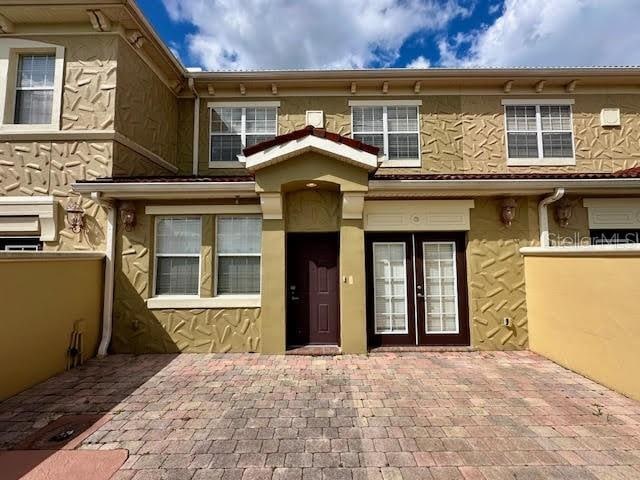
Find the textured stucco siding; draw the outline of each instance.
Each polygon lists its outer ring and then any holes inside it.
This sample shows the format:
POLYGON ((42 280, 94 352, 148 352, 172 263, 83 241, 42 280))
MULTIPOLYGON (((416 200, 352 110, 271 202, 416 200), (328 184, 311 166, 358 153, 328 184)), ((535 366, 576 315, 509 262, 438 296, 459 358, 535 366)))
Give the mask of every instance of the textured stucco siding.
MULTIPOLYGON (((544 171, 556 172, 613 171, 640 165, 640 150, 636 147, 640 142, 640 96, 627 94, 574 95, 573 115, 576 161, 576 166, 548 167, 507 167, 504 119, 503 95, 441 95, 415 96, 423 102, 420 108, 421 156, 423 165, 418 168, 382 168, 377 173, 482 173, 511 172, 522 173, 544 171), (605 107, 620 107, 622 127, 608 128, 600 127, 600 110, 605 107)), ((278 110, 278 134, 284 134, 305 126, 305 114, 307 110, 323 110, 325 117, 325 127, 330 131, 345 135, 351 135, 351 110, 347 103, 354 97, 329 97, 277 97, 281 104, 278 110)), ((209 113, 207 102, 214 99, 203 99, 201 103, 199 159, 200 172, 204 174, 238 172, 209 168, 209 113)), ((186 115, 180 119, 181 128, 191 130, 192 117, 186 115)), ((566 98, 566 96, 538 96, 542 98, 566 98)), ((251 98, 241 98, 245 102, 251 102, 251 98)), ((532 94, 527 99, 538 98, 532 94)), ((265 100, 257 97, 255 101, 265 100)))
POLYGON ((178 122, 178 102, 175 96, 143 60, 136 54, 128 43, 120 38, 118 50, 118 73, 116 103, 116 116, 115 120, 116 130, 135 142, 159 156, 166 161, 175 165, 177 160, 178 122))
MULTIPOLYGON (((246 352, 259 351, 261 338, 260 308, 200 309, 176 309, 150 310, 144 301, 152 295, 153 261, 153 217, 144 214, 144 204, 137 203, 138 222, 134 230, 129 232, 119 229, 117 237, 115 294, 114 292, 114 329, 111 350, 115 353, 226 352, 246 352)), ((211 277, 213 265, 213 217, 203 215, 203 241, 201 283, 204 287, 200 296, 210 295, 213 281, 211 277)))
POLYGON ((519 197, 518 202, 517 217, 510 228, 505 226, 500 222, 501 199, 491 198, 476 198, 474 207, 471 211, 471 228, 468 234, 467 254, 471 328, 471 345, 484 350, 505 350, 526 348, 528 344, 528 331, 524 269, 524 259, 518 250, 522 247, 535 245, 537 241, 537 198, 519 197), (511 326, 504 326, 503 321, 505 317, 511 318, 511 326))

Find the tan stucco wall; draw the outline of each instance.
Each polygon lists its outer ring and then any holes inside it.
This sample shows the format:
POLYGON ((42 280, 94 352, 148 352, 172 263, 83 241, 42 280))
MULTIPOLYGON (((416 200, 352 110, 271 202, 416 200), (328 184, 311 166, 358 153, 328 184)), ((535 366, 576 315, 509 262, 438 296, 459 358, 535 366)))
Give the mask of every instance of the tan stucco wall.
POLYGON ((615 257, 573 257, 534 256, 525 258, 525 266, 529 315, 530 349, 566 367, 633 398, 640 400, 640 377, 637 373, 637 367, 640 363, 640 318, 638 314, 638 299, 640 295, 640 258, 627 256, 615 257))
POLYGON ((64 371, 66 367, 67 355, 75 322, 82 321, 79 327, 83 332, 84 351, 82 356, 85 360, 95 356, 101 325, 103 259, 54 261, 49 260, 25 261, 0 259, 0 277, 2 332, 0 336, 0 400, 4 399, 64 371))
POLYGON ((178 102, 175 96, 169 89, 140 57, 133 51, 133 47, 123 40, 119 39, 117 63, 118 76, 117 80, 115 128, 130 139, 158 155, 168 162, 177 165, 178 117, 178 102))
POLYGON ((470 304, 471 342, 473 346, 485 350, 505 350, 526 348, 528 339, 527 313, 524 271, 524 260, 519 251, 521 247, 535 245, 538 237, 537 216, 537 198, 519 197, 518 201, 517 216, 511 227, 507 227, 500 222, 500 214, 502 199, 490 198, 476 198, 474 207, 470 212, 471 229, 468 233, 467 261, 470 304), (511 326, 503 326, 503 320, 506 316, 511 319, 511 326))
POLYGON ((287 232, 330 232, 339 230, 340 208, 340 196, 339 192, 333 190, 315 189, 307 189, 303 190, 298 190, 286 193, 284 197, 284 211, 286 228, 287 232))
MULTIPOLYGON (((377 173, 420 172, 518 172, 549 171, 560 172, 583 171, 613 171, 638 165, 637 148, 640 138, 640 97, 630 94, 555 96, 533 94, 525 98, 574 98, 573 112, 576 155, 576 166, 562 167, 507 167, 505 149, 503 95, 418 95, 410 98, 422 100, 423 104, 420 108, 422 168, 383 168, 377 173), (622 124, 621 128, 604 128, 599 126, 600 109, 604 107, 617 107, 621 108, 622 124)), ((278 120, 279 135, 304 127, 306 110, 323 110, 325 115, 325 127, 330 131, 346 135, 351 135, 351 110, 347 102, 354 97, 317 96, 313 97, 277 97, 281 103, 278 120)), ((232 171, 208 168, 209 149, 209 112, 206 104, 210 99, 202 99, 201 106, 199 157, 201 173, 231 173, 232 171)), ((181 118, 181 128, 192 128, 186 124, 193 120, 181 118)), ((236 99, 251 102, 251 98, 236 99)), ((359 100, 375 98, 358 97, 359 100)), ((392 96, 383 100, 393 100, 392 96)))
MULTIPOLYGON (((114 353, 225 352, 239 352, 256 351, 260 350, 261 320, 261 308, 201 309, 149 309, 144 301, 152 296, 153 260, 153 230, 154 216, 144 215, 144 203, 138 202, 137 207, 137 226, 130 232, 119 229, 117 233, 114 304, 114 329, 111 349, 114 353)), ((213 282, 211 278, 214 242, 212 217, 203 215, 203 240, 201 281, 204 285, 201 296, 210 296, 213 282)))

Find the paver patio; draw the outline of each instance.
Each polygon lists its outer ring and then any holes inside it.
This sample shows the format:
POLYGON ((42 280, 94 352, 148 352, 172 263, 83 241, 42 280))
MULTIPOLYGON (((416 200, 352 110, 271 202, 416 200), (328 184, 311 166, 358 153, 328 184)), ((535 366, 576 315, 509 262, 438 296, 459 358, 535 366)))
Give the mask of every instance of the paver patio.
POLYGON ((0 404, 0 448, 9 448, 62 414, 109 413, 112 418, 79 445, 83 449, 128 449, 130 456, 116 479, 432 479, 640 479, 640 404, 622 396, 530 352, 492 353, 395 353, 331 357, 265 356, 248 354, 111 356, 54 378, 0 404))

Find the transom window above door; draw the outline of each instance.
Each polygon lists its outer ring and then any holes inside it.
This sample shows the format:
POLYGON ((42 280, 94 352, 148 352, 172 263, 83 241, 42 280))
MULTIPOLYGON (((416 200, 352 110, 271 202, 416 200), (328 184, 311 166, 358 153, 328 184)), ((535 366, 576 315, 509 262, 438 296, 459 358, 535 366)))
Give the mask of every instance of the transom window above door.
POLYGON ((247 147, 272 139, 277 135, 277 109, 280 102, 258 102, 254 104, 244 104, 220 102, 209 104, 210 112, 210 153, 209 166, 213 168, 220 167, 239 167, 243 159, 242 150, 247 147))
POLYGON ((419 101, 382 102, 377 104, 373 101, 350 101, 349 103, 352 108, 352 137, 357 140, 378 147, 385 157, 381 166, 408 167, 415 167, 420 166, 420 142, 419 101))
POLYGON ((551 100, 544 102, 540 101, 531 103, 521 100, 504 100, 507 153, 507 164, 513 166, 524 165, 575 165, 573 137, 571 101, 551 100))

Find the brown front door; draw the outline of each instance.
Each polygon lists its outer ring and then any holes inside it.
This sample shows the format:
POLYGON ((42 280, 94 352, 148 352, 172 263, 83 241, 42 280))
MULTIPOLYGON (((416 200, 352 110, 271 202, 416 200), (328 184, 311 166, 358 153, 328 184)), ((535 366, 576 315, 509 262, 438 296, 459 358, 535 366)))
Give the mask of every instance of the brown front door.
POLYGON ((337 345, 339 336, 339 274, 338 257, 339 233, 292 233, 287 235, 287 346, 297 346, 313 344, 320 345, 337 345))
POLYGON ((374 233, 367 236, 366 248, 367 270, 367 309, 370 346, 399 345, 469 345, 469 326, 467 300, 465 253, 465 239, 463 233, 391 233, 374 233))

